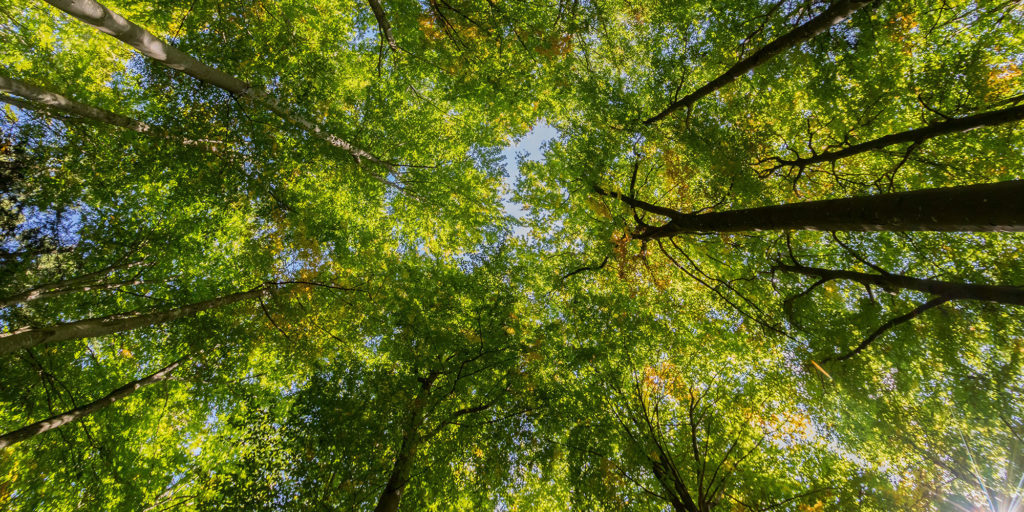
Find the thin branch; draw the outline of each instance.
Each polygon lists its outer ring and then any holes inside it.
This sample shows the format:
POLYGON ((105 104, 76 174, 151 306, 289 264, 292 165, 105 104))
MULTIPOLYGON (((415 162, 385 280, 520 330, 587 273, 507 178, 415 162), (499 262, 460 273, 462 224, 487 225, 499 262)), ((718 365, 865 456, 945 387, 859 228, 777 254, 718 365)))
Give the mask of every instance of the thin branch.
POLYGON ((569 272, 561 277, 560 280, 563 281, 570 277, 583 272, 588 271, 595 271, 603 269, 606 265, 609 260, 609 256, 605 256, 601 263, 597 265, 593 265, 581 267, 569 272))
POLYGON ((823 359, 823 362, 830 361, 845 361, 855 356, 865 349, 876 339, 887 331, 903 323, 910 321, 928 310, 938 306, 950 300, 948 297, 936 297, 918 306, 909 312, 901 316, 889 320, 878 328, 855 348, 843 355, 836 357, 830 357, 823 359))

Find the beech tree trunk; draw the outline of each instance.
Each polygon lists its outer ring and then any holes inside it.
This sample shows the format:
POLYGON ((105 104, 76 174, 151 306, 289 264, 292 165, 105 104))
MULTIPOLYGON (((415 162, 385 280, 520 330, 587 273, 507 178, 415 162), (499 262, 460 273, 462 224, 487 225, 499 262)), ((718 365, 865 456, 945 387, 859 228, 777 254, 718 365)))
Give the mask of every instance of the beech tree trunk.
POLYGON ((826 152, 810 157, 790 160, 778 159, 779 165, 802 167, 813 164, 827 162, 833 162, 843 158, 873 150, 881 149, 891 145, 909 142, 922 142, 926 140, 944 135, 969 131, 983 127, 996 126, 1012 122, 1024 120, 1024 104, 1014 107, 986 112, 970 116, 942 121, 928 126, 884 136, 835 151, 826 152))
POLYGON ((115 402, 131 395, 142 387, 168 379, 172 372, 189 358, 184 357, 148 376, 131 382, 92 402, 8 433, 0 435, 0 451, 12 445, 79 420, 100 410, 107 407, 115 402))
POLYGON ((132 284, 134 280, 121 281, 112 283, 96 284, 99 280, 111 272, 121 269, 126 269, 138 265, 139 261, 131 263, 111 265, 100 270, 72 278, 37 286, 23 292, 0 299, 0 307, 4 307, 19 303, 24 303, 75 291, 87 291, 91 289, 109 289, 132 284))
POLYGON ((190 304, 170 310, 146 313, 136 312, 117 314, 105 317, 88 319, 41 328, 24 328, 0 335, 0 355, 5 355, 22 349, 36 346, 45 343, 103 336, 166 322, 240 301, 257 298, 270 292, 267 288, 261 287, 254 290, 236 293, 197 303, 190 304))
POLYGON ((0 75, 0 91, 18 96, 31 101, 20 101, 0 94, 0 100, 22 108, 47 111, 55 111, 74 116, 83 120, 106 124, 143 134, 174 141, 189 146, 201 146, 211 151, 216 149, 212 141, 198 141, 178 136, 158 127, 112 112, 75 101, 61 95, 31 84, 0 75))
POLYGON ((412 470, 414 466, 416 454, 423 440, 421 429, 424 423, 425 409, 432 385, 436 377, 435 373, 421 381, 421 389, 411 405, 402 440, 390 476, 373 512, 397 512, 405 488, 409 481, 412 470))
POLYGON ((347 152, 357 159, 365 159, 382 165, 390 169, 391 165, 372 154, 332 134, 328 133, 315 123, 302 117, 270 96, 266 91, 254 89, 250 84, 210 66, 164 42, 146 30, 107 8, 94 0, 45 0, 51 5, 136 49, 141 53, 171 68, 187 74, 201 81, 218 87, 237 96, 248 99, 263 106, 288 123, 294 125, 320 139, 347 152))
POLYGON ((886 289, 908 289, 930 294, 950 300, 974 300, 1016 305, 1024 305, 1024 287, 1003 285, 985 285, 949 282, 929 279, 924 279, 895 274, 872 274, 843 270, 835 270, 783 264, 775 267, 780 270, 820 278, 822 282, 834 280, 849 280, 865 285, 871 285, 886 289))
POLYGON ((40 290, 34 290, 0 300, 0 307, 5 307, 20 303, 27 303, 32 301, 50 298, 70 293, 117 289, 126 286, 142 284, 142 280, 131 279, 115 282, 90 284, 86 284, 73 287, 66 287, 44 291, 40 290))
POLYGON ((658 227, 644 227, 634 234, 634 238, 646 240, 668 237, 684 233, 737 232, 773 230, 868 231, 918 231, 963 232, 1024 231, 1024 179, 994 183, 918 190, 914 191, 779 205, 702 214, 689 214, 651 204, 616 193, 609 193, 595 186, 597 193, 614 197, 635 208, 668 217, 670 221, 658 227))
POLYGON ((391 26, 388 20, 385 12, 379 0, 367 0, 368 5, 369 4, 378 24, 382 37, 393 50, 398 51, 400 50, 393 35, 391 26))
POLYGON ((734 81, 739 77, 785 51, 811 39, 817 35, 843 20, 855 11, 871 3, 872 0, 838 0, 821 14, 769 43, 750 56, 735 64, 721 75, 683 98, 671 104, 658 114, 644 121, 645 125, 652 125, 678 110, 691 107, 695 102, 734 81))

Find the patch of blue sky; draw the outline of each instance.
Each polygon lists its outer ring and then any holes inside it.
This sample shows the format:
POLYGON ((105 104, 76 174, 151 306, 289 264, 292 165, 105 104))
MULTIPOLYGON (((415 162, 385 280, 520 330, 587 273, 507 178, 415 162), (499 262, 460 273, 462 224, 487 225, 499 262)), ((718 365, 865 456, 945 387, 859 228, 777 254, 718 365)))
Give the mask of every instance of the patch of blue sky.
MULTIPOLYGON (((527 214, 522 204, 513 200, 512 191, 520 176, 519 167, 522 162, 530 161, 543 162, 545 146, 548 142, 559 137, 559 133, 557 129, 542 120, 523 136, 504 148, 501 153, 505 163, 506 175, 504 179, 504 189, 502 193, 502 203, 506 214, 517 219, 522 219, 527 214)), ((529 228, 522 226, 516 226, 513 231, 513 236, 525 239, 529 232, 529 228)))

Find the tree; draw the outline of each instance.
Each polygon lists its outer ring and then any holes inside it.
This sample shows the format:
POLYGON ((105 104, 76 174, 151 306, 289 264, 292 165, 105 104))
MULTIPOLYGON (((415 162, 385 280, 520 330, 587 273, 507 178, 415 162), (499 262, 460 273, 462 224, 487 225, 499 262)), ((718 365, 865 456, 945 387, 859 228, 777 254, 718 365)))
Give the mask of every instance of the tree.
POLYGON ((765 0, 547 2, 295 0, 155 2, 143 0, 8 1, 0 5, 0 433, 0 506, 13 510, 688 510, 943 510, 960 507, 1019 508, 1022 240, 1024 156, 1024 18, 1018 2, 765 0))
POLYGON ((328 133, 311 121, 297 116, 294 112, 268 96, 266 92, 256 90, 251 85, 204 64, 174 47, 166 44, 145 30, 94 1, 74 1, 56 0, 48 3, 54 6, 135 48, 143 54, 160 62, 171 68, 188 74, 203 82, 209 83, 232 94, 253 100, 289 123, 309 132, 325 141, 350 153, 358 159, 364 158, 376 163, 383 163, 380 159, 342 139, 328 133))
POLYGON ((597 193, 618 198, 632 207, 670 218, 666 224, 652 227, 642 224, 633 236, 640 241, 673 236, 682 233, 759 231, 764 230, 809 229, 827 231, 1021 231, 1024 214, 1017 199, 1024 190, 1024 181, 1017 180, 990 184, 922 190, 865 197, 826 200, 715 213, 689 214, 659 207, 615 193, 608 193, 597 187, 597 193))
POLYGON ((235 302, 268 296, 269 288, 261 287, 254 290, 226 295, 198 303, 189 304, 169 310, 153 312, 142 312, 136 311, 111 315, 104 317, 87 319, 40 328, 22 328, 6 333, 0 338, 3 342, 0 346, 0 354, 5 354, 46 343, 92 337, 97 337, 161 323, 196 314, 203 311, 231 304, 235 302))
POLYGON ((35 101, 38 105, 6 96, 0 98, 4 102, 26 109, 41 109, 45 111, 50 109, 91 121, 109 124, 140 133, 149 134, 188 146, 201 146, 215 152, 215 145, 207 141, 196 141, 175 136, 157 127, 114 113, 73 101, 59 94, 47 91, 39 87, 9 78, 0 76, 0 91, 17 95, 35 101))
MULTIPOLYGON (((310 384, 294 398, 287 422, 279 427, 275 451, 280 451, 279 466, 266 466, 258 459, 239 463, 256 473, 238 472, 239 478, 214 498, 220 505, 270 509, 281 503, 300 508, 320 506, 396 510, 411 498, 421 503, 433 491, 455 485, 451 469, 443 470, 435 465, 441 460, 459 467, 477 467, 479 485, 496 485, 509 476, 501 471, 501 455, 482 451, 507 448, 511 437, 520 433, 531 402, 522 388, 530 378, 522 373, 524 318, 517 318, 516 282, 504 283, 512 274, 500 267, 501 255, 474 268, 465 270, 427 262, 399 264, 388 270, 401 287, 381 282, 381 294, 370 304, 383 314, 366 319, 351 336, 358 336, 350 353, 333 358, 312 376, 310 384), (423 294, 437 282, 446 282, 446 291, 431 295, 423 294), (280 487, 268 489, 260 484, 266 479, 281 481, 280 487), (230 501, 222 502, 222 496, 232 496, 230 501), (435 468, 424 473, 423 466, 435 468)), ((462 499, 489 500, 488 495, 466 488, 462 499)))
POLYGON ((10 432, 0 435, 0 449, 6 448, 14 444, 65 425, 76 421, 133 394, 139 388, 165 380, 170 377, 172 372, 186 360, 182 358, 162 368, 158 371, 146 377, 133 381, 90 403, 10 432))

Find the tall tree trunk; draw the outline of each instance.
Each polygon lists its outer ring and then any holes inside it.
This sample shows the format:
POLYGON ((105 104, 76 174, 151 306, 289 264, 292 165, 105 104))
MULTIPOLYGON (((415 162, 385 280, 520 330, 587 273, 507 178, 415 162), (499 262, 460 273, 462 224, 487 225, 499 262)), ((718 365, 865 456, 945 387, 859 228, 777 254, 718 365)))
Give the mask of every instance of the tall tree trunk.
POLYGON ((796 273, 819 278, 820 283, 835 280, 849 280, 868 286, 877 286, 884 289, 904 289, 918 291, 951 300, 974 300, 1016 305, 1024 305, 1024 287, 1003 285, 985 285, 951 282, 929 279, 924 279, 896 274, 872 274, 843 270, 835 270, 795 265, 780 264, 774 268, 782 271, 796 273))
POLYGON ((433 383, 436 378, 437 374, 432 374, 428 377, 421 380, 421 388, 411 405, 403 436, 390 476, 373 512, 396 512, 414 466, 416 454, 424 439, 421 431, 424 421, 425 409, 433 383))
POLYGON ((75 101, 64 96, 15 79, 0 75, 0 92, 12 94, 31 101, 19 101, 6 95, 0 95, 0 101, 12 104, 21 108, 26 108, 48 112, 55 111, 74 116, 82 120, 106 124, 143 134, 174 141, 187 146, 199 146, 210 151, 216 151, 216 144, 211 141, 199 141, 177 136, 161 128, 112 112, 75 101))
POLYGON ((135 393, 139 388, 168 379, 172 372, 189 358, 186 356, 148 376, 131 382, 92 402, 8 433, 0 435, 0 450, 43 433, 53 430, 67 424, 75 422, 135 393))
POLYGON ((331 145, 347 152, 357 159, 365 159, 391 169, 391 164, 360 148, 324 130, 317 124, 296 113, 291 109, 281 104, 264 90, 256 90, 248 83, 201 62, 192 56, 164 42, 151 33, 107 8, 94 0, 45 0, 51 5, 136 49, 143 54, 171 68, 187 74, 205 83, 213 85, 240 97, 248 99, 266 108, 288 123, 294 125, 331 145))
POLYGON ((34 290, 3 299, 0 299, 0 307, 5 307, 21 303, 26 303, 37 300, 46 299, 70 293, 117 289, 122 287, 142 284, 142 281, 137 279, 129 279, 120 281, 104 283, 93 283, 55 289, 44 291, 38 290, 34 290))
POLYGON ((673 477, 666 468, 664 462, 652 461, 652 468, 655 475, 656 479, 662 486, 672 507, 675 512, 700 512, 690 496, 684 485, 673 477))
POLYGON ((855 11, 871 3, 872 0, 839 0, 815 18, 777 38, 760 49, 750 56, 735 64, 718 77, 681 99, 672 103, 661 112, 643 122, 650 126, 678 110, 690 107, 700 99, 729 84, 741 76, 785 51, 811 39, 817 35, 843 20, 855 11))
POLYGON ((170 310, 146 313, 140 312, 123 313, 97 318, 88 319, 41 328, 24 328, 0 335, 0 355, 8 354, 22 349, 36 346, 45 343, 103 336, 166 322, 237 302, 263 296, 271 292, 265 287, 261 287, 250 291, 236 293, 201 302, 190 304, 170 310))
POLYGON ((1024 104, 1013 107, 991 111, 965 117, 945 120, 928 126, 888 135, 834 151, 827 151, 810 157, 788 160, 779 158, 775 159, 781 166, 803 167, 809 165, 826 162, 833 162, 851 156, 873 150, 881 149, 891 145, 909 142, 919 143, 929 139, 949 134, 964 132, 983 127, 996 126, 1012 122, 1024 120, 1024 104))
POLYGON ((379 0, 367 0, 368 3, 377 21, 382 37, 393 50, 398 51, 400 50, 393 35, 391 26, 388 20, 385 12, 379 0))
POLYGON ((1024 180, 919 190, 914 191, 779 205, 702 214, 688 214, 594 187, 599 194, 616 197, 630 206, 670 218, 669 222, 657 227, 642 227, 633 237, 642 240, 662 238, 684 233, 731 232, 778 230, 863 231, 930 231, 953 232, 1024 231, 1024 180))
POLYGON ((113 283, 97 284, 101 279, 113 271, 130 268, 136 266, 142 262, 132 262, 112 265, 100 270, 72 278, 36 286, 26 291, 0 299, 0 307, 4 307, 19 303, 23 303, 73 291, 85 291, 95 284, 96 289, 108 289, 128 285, 132 280, 113 283))

